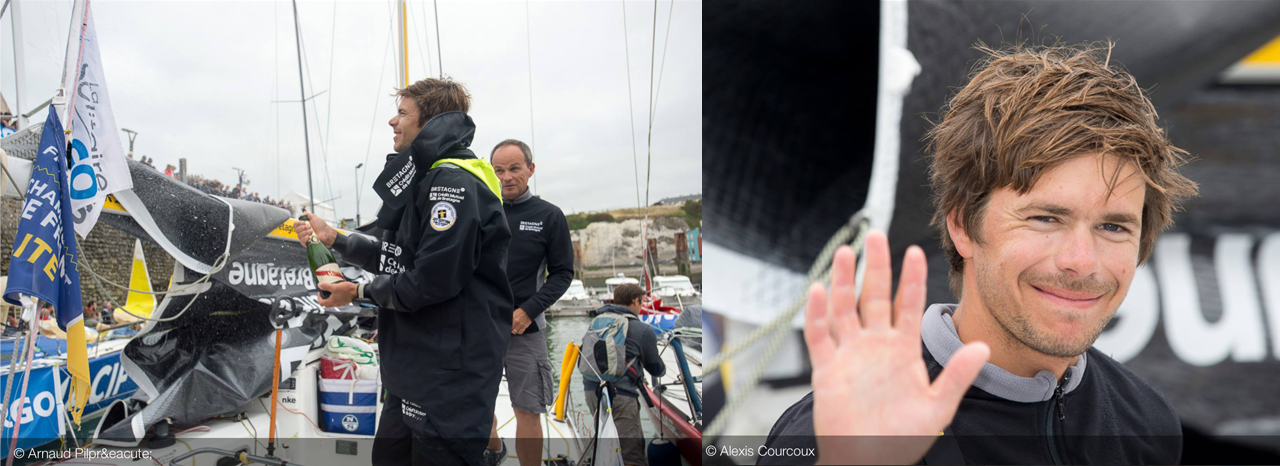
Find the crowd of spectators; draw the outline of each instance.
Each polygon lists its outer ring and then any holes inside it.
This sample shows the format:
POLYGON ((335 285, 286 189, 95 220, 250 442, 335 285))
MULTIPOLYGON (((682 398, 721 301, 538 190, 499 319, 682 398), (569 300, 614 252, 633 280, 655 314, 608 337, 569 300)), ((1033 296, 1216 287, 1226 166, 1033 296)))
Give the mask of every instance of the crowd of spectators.
MULTIPOLYGON (((198 175, 187 175, 185 182, 189 185, 205 193, 222 197, 246 200, 256 202, 274 205, 292 211, 293 207, 291 203, 281 200, 274 200, 269 196, 262 196, 256 192, 251 192, 241 186, 224 184, 217 180, 204 178, 198 175)), ((176 178, 176 175, 170 175, 176 178)))

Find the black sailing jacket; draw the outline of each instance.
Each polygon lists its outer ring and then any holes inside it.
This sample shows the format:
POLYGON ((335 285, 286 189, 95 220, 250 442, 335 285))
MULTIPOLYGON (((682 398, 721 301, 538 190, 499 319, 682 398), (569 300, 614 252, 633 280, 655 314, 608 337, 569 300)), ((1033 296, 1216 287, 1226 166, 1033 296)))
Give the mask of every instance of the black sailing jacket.
POLYGON ((378 332, 383 386, 393 395, 422 406, 428 425, 423 426, 430 434, 458 443, 458 449, 476 453, 487 443, 512 322, 513 299, 506 272, 506 253, 511 236, 499 196, 469 171, 448 164, 430 168, 439 159, 476 159, 467 147, 475 128, 470 118, 459 112, 446 112, 429 121, 406 150, 413 164, 401 171, 389 157, 387 169, 412 174, 397 191, 401 198, 398 210, 384 207, 377 221, 384 229, 380 240, 357 234, 339 238, 333 245, 346 262, 377 274, 365 288, 365 296, 379 306, 378 332))

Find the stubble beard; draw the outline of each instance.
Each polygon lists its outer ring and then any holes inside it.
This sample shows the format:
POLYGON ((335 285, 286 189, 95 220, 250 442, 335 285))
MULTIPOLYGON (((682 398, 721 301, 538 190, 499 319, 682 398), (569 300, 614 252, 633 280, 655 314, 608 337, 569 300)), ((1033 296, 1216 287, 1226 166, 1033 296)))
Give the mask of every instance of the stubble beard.
POLYGON ((1116 311, 1114 308, 1105 318, 1100 319, 1094 328, 1083 338, 1073 341, 1063 338, 1056 338, 1051 332, 1036 327, 1028 318, 1023 309, 1019 309, 1013 297, 1013 290, 1008 289, 1000 278, 1000 271, 998 266, 979 267, 978 261, 972 261, 976 274, 978 292, 987 311, 1001 328, 1009 343, 1022 346, 1045 355, 1055 357, 1073 357, 1081 355, 1088 350, 1100 335, 1116 311))

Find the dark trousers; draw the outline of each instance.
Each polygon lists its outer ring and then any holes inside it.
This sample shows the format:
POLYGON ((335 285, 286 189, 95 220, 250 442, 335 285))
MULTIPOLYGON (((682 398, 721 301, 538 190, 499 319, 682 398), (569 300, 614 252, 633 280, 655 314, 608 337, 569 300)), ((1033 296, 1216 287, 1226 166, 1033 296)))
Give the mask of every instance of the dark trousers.
POLYGON ((400 398, 388 393, 385 399, 375 438, 372 454, 372 465, 377 466, 397 466, 401 465, 432 466, 479 464, 483 456, 477 455, 470 463, 442 438, 428 420, 424 419, 419 420, 405 414, 404 403, 400 398))

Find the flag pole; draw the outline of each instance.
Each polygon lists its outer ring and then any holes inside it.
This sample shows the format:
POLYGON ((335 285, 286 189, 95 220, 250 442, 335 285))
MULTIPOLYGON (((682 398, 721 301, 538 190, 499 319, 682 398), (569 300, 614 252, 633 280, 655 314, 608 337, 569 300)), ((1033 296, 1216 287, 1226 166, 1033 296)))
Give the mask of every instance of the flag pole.
MULTIPOLYGON (((70 135, 72 131, 73 122, 72 112, 74 112, 75 90, 75 85, 79 80, 81 67, 83 59, 84 39, 88 24, 89 0, 84 0, 84 5, 81 11, 80 20, 80 30, 76 64, 72 71, 72 89, 63 89, 64 93, 62 97, 66 98, 66 93, 69 92, 70 96, 66 106, 67 115, 63 120, 65 122, 64 133, 70 135)), ((66 83, 66 69, 64 64, 63 82, 66 83)), ((73 18, 75 17, 74 10, 73 12, 73 18)))

